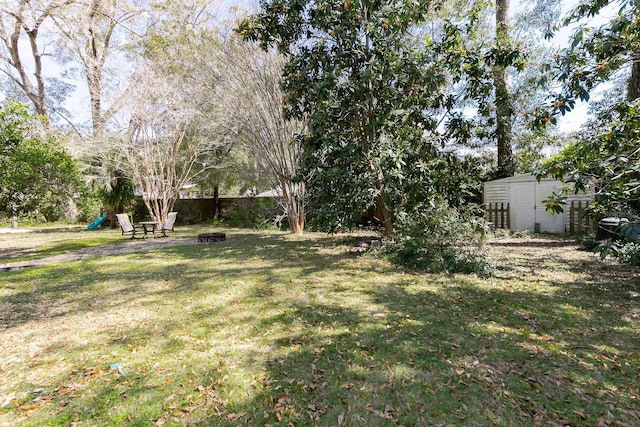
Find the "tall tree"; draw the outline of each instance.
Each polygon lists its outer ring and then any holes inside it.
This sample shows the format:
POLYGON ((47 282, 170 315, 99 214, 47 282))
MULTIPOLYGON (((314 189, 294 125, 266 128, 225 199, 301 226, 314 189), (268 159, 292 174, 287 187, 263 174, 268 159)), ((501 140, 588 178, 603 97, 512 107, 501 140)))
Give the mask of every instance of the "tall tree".
POLYGON ((122 170, 130 177, 136 188, 142 192, 142 197, 151 217, 156 221, 165 222, 183 185, 195 181, 198 174, 205 171, 204 165, 215 166, 220 145, 226 142, 218 140, 216 122, 211 122, 192 103, 185 90, 180 76, 172 75, 167 71, 173 64, 155 61, 144 65, 133 77, 130 102, 131 118, 127 129, 115 138, 111 138, 108 142, 112 150, 108 159, 115 170, 122 170))
MULTIPOLYGON (((497 169, 496 176, 500 178, 512 176, 515 170, 515 166, 512 147, 512 129, 513 111, 511 103, 511 97, 508 85, 508 79, 507 66, 500 64, 495 64, 493 70, 493 76, 495 91, 496 113, 496 127, 495 134, 497 145, 497 169)), ((496 11, 495 15, 496 33, 496 45, 499 50, 508 50, 510 43, 509 12, 509 0, 496 0, 496 11)))
MULTIPOLYGON (((591 0, 580 3, 564 20, 564 24, 583 23, 574 31, 571 46, 558 53, 553 64, 547 67, 556 71, 556 81, 561 85, 559 90, 550 96, 552 102, 541 107, 534 118, 534 123, 538 125, 554 122, 557 116, 573 109, 577 100, 589 101, 592 90, 602 83, 626 74, 628 80, 626 97, 620 97, 601 118, 602 128, 585 129, 580 140, 544 164, 540 173, 552 175, 566 182, 567 190, 582 190, 593 184, 595 191, 595 202, 591 206, 592 213, 596 218, 605 215, 619 215, 629 219, 629 224, 625 228, 629 239, 639 244, 640 223, 640 101, 637 91, 640 36, 640 3, 633 0, 591 0), (608 6, 616 7, 617 13, 600 27, 595 28, 586 26, 582 21, 591 19, 608 6)), ((552 206, 560 206, 561 195, 555 195, 548 200, 552 206)), ((605 254, 609 246, 603 246, 605 254)))
POLYGON ((2 45, 0 52, 0 59, 3 63, 0 69, 8 77, 11 82, 21 89, 32 104, 37 114, 49 120, 50 109, 43 67, 43 58, 52 52, 48 43, 43 43, 42 37, 52 16, 63 11, 65 7, 78 0, 0 0, 0 38, 2 45))
POLYGON ((149 27, 146 35, 136 47, 140 56, 126 93, 127 119, 117 137, 117 141, 107 138, 106 146, 114 149, 105 158, 115 170, 122 170, 142 193, 144 201, 152 218, 163 223, 185 183, 197 182, 200 175, 222 164, 222 159, 228 152, 229 139, 222 126, 220 115, 220 90, 218 72, 223 69, 221 64, 206 63, 207 53, 205 48, 216 49, 216 28, 212 26, 210 2, 197 2, 186 4, 169 2, 151 5, 158 9, 157 22, 149 27))
POLYGON ((281 87, 282 71, 286 62, 286 58, 274 51, 264 52, 255 44, 232 39, 226 42, 219 58, 220 63, 225 65, 226 71, 221 84, 221 89, 225 93, 224 100, 226 126, 244 145, 271 179, 272 187, 278 189, 281 194, 280 199, 292 233, 302 235, 305 225, 305 185, 300 176, 300 170, 303 152, 300 138, 306 130, 305 122, 297 119, 288 119, 284 117, 283 93, 281 87))
POLYGON ((110 118, 117 114, 122 107, 118 100, 124 87, 118 88, 108 82, 119 82, 127 77, 127 73, 134 70, 127 70, 127 59, 123 52, 127 43, 131 43, 131 38, 137 39, 140 23, 134 22, 134 18, 139 17, 145 11, 124 0, 91 0, 87 2, 77 2, 67 9, 65 14, 51 15, 60 36, 56 40, 64 52, 81 65, 81 74, 90 98, 90 107, 91 128, 94 136, 100 136, 110 118), (113 60, 112 68, 117 67, 119 76, 109 79, 109 71, 106 67, 109 59, 113 60), (104 105, 108 99, 109 105, 104 105))
POLYGON ((305 138, 304 170, 317 217, 329 230, 352 226, 363 211, 371 207, 388 235, 393 232, 394 217, 428 201, 450 199, 451 193, 436 195, 447 186, 438 166, 449 163, 442 158, 441 146, 473 137, 473 123, 464 113, 471 100, 478 110, 489 115, 493 88, 490 65, 508 67, 522 60, 522 53, 510 46, 482 45, 477 33, 487 3, 483 1, 472 2, 463 18, 455 13, 440 19, 437 13, 443 2, 427 0, 408 2, 358 0, 334 1, 265 0, 261 2, 261 12, 244 21, 239 30, 247 39, 260 41, 265 48, 273 46, 290 55, 289 64, 285 67, 284 84, 287 113, 292 117, 309 117, 309 133, 305 138))
MULTIPOLYGON (((352 226, 362 211, 372 206, 387 235, 393 233, 393 206, 400 200, 404 150, 417 150, 426 130, 433 130, 438 125, 434 117, 423 114, 427 110, 444 106, 447 97, 439 97, 440 90, 446 82, 443 63, 429 62, 423 45, 411 38, 411 27, 423 21, 435 5, 431 2, 353 1, 301 1, 276 0, 261 2, 262 12, 244 21, 238 31, 250 40, 260 40, 264 47, 275 45, 291 57, 283 75, 287 113, 292 117, 309 119, 309 133, 305 138, 305 174, 316 205, 316 216, 331 230, 352 226)), ((431 150, 424 148, 424 154, 430 156, 431 150)))
POLYGON ((590 0, 580 2, 562 21, 563 26, 575 24, 576 28, 572 36, 570 46, 555 54, 544 66, 553 72, 553 77, 557 85, 553 93, 549 95, 549 101, 540 107, 533 116, 533 125, 543 125, 556 122, 558 116, 573 110, 577 101, 589 101, 591 92, 602 83, 609 81, 621 72, 628 72, 627 100, 634 100, 640 95, 637 90, 640 79, 640 68, 637 64, 640 60, 640 19, 640 6, 635 0, 590 0), (594 17, 600 14, 607 7, 615 8, 616 14, 602 25, 597 27, 590 25, 594 17))

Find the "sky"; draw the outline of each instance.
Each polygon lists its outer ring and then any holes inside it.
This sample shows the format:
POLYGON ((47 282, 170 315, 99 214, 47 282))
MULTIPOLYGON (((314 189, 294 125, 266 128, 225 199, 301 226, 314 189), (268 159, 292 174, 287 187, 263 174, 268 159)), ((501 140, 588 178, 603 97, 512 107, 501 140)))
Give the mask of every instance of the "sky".
MULTIPOLYGON (((558 129, 562 132, 569 132, 579 130, 580 126, 587 121, 589 105, 587 103, 579 101, 574 109, 565 116, 560 117, 558 125, 558 129)), ((576 25, 560 29, 552 41, 553 44, 558 47, 564 47, 568 46, 569 40, 576 26, 576 25)), ((594 26, 602 25, 615 16, 617 12, 617 7, 609 6, 602 11, 601 14, 593 18, 588 24, 594 26)), ((568 12, 579 3, 579 0, 561 0, 562 6, 562 15, 568 12)), ((596 101, 600 99, 604 91, 612 86, 603 84, 591 93, 591 100, 596 101)))
MULTIPOLYGON (((89 117, 88 107, 89 103, 89 98, 82 81, 77 83, 77 88, 67 105, 75 122, 87 121, 89 117)), ((559 118, 558 129, 562 132, 568 132, 578 130, 583 123, 587 120, 588 114, 588 105, 582 102, 577 104, 575 110, 559 118)), ((562 47, 566 46, 573 30, 570 28, 564 28, 557 33, 551 43, 554 47, 562 47)), ((221 10, 232 6, 249 7, 257 5, 257 0, 224 0, 219 3, 221 10)), ((579 0, 562 0, 563 14, 570 10, 579 0)), ((47 74, 54 75, 61 73, 59 67, 54 63, 47 63, 47 74)), ((512 0, 511 13, 517 13, 520 2, 526 2, 526 0, 512 0)), ((593 95, 597 99, 597 93, 593 95)))

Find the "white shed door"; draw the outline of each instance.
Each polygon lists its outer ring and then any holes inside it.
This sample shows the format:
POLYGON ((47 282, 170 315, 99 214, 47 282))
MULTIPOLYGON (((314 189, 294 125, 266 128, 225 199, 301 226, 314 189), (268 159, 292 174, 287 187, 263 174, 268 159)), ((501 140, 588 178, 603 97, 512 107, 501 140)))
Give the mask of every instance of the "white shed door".
POLYGON ((540 224, 540 232, 563 233, 564 231, 564 214, 559 214, 552 215, 546 211, 546 207, 543 201, 550 196, 552 192, 559 189, 557 182, 542 181, 537 185, 536 192, 536 222, 540 224))
POLYGON ((536 201, 535 194, 535 182, 510 183, 510 195, 511 229, 519 231, 534 231, 536 219, 535 214, 536 201))

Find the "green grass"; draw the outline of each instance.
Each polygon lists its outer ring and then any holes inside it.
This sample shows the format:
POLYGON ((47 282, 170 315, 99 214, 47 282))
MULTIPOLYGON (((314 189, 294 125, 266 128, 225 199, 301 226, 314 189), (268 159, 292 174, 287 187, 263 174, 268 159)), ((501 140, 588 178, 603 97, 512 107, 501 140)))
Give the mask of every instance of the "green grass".
MULTIPOLYGON (((601 262, 593 255, 576 251, 570 244, 542 239, 508 239, 491 245, 497 268, 496 276, 485 280, 474 276, 421 274, 404 271, 371 256, 357 256, 350 251, 359 237, 312 234, 302 237, 227 228, 228 242, 175 247, 123 255, 114 254, 0 274, 0 395, 0 425, 53 426, 256 425, 388 426, 453 425, 640 425, 640 330, 639 277, 637 269, 601 262), (121 363, 126 376, 109 369, 112 363, 121 363)), ((68 247, 85 244, 64 232, 68 247)), ((182 235, 195 234, 197 229, 184 227, 182 235)), ((36 243, 46 253, 49 242, 36 243)))
POLYGON ((69 251, 115 243, 123 243, 124 241, 119 230, 86 230, 86 227, 74 226, 51 226, 29 229, 29 232, 0 234, 0 263, 11 262, 28 261, 62 254, 69 251))

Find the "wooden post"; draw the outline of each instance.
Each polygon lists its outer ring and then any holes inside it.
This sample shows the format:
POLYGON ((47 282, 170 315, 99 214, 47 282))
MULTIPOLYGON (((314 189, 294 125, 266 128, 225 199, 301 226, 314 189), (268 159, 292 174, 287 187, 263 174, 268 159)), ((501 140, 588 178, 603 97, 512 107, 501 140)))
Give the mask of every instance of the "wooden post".
POLYGON ((585 212, 582 205, 582 201, 579 201, 577 210, 576 214, 576 220, 578 224, 577 234, 582 235, 586 232, 585 228, 586 229, 584 222, 586 219, 585 215, 584 217, 585 212))
POLYGON ((571 203, 569 213, 570 230, 569 230, 572 235, 575 233, 574 217, 575 213, 575 201, 571 201, 571 203))
POLYGON ((508 203, 506 204, 506 208, 504 203, 490 203, 485 206, 485 217, 487 221, 493 223, 495 228, 505 228, 510 229, 510 204, 508 203))

